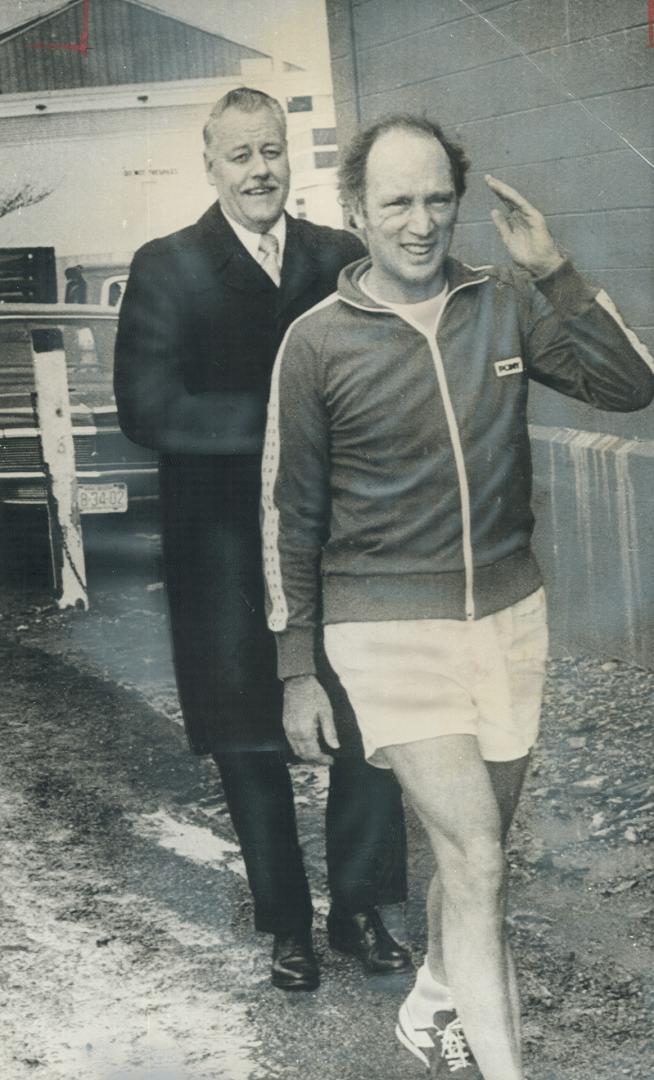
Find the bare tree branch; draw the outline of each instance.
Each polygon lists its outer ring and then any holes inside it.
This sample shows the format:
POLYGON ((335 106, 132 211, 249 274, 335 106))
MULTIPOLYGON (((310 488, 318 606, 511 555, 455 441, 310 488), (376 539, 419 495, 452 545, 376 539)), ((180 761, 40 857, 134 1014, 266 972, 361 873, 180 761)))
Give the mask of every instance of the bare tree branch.
POLYGON ((34 205, 42 201, 52 193, 53 188, 47 188, 37 189, 31 183, 27 183, 13 190, 0 191, 0 218, 14 211, 34 205))

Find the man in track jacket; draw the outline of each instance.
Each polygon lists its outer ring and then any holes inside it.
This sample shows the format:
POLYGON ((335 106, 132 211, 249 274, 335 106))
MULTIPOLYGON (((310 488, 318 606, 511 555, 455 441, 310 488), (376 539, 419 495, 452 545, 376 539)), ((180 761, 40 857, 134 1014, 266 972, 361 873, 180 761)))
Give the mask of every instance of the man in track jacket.
POLYGON ((263 536, 270 627, 277 636, 279 674, 285 683, 284 726, 297 754, 311 759, 337 740, 328 701, 316 675, 317 644, 323 627, 325 651, 354 707, 369 761, 394 770, 425 827, 439 867, 428 897, 429 953, 400 1012, 396 1035, 436 1075, 522 1080, 516 983, 503 924, 506 881, 502 845, 514 812, 538 724, 547 644, 545 610, 539 570, 531 550, 531 466, 526 411, 529 378, 608 411, 645 408, 654 394, 654 364, 646 349, 625 326, 608 297, 587 284, 557 249, 539 212, 509 186, 487 176, 487 184, 504 205, 492 217, 518 269, 466 267, 447 255, 468 168, 465 155, 429 120, 391 116, 356 137, 341 168, 341 188, 371 255, 340 272, 338 291, 293 323, 281 347, 274 370, 263 464, 263 536))

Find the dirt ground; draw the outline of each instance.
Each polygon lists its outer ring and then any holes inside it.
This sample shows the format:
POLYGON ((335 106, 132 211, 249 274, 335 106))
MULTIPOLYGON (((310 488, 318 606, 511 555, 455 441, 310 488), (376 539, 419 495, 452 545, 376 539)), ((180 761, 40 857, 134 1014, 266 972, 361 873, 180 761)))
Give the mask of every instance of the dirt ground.
MULTIPOLYGON (((3 842, 0 851, 0 1076, 12 1080, 413 1080, 425 1074, 393 1038, 394 1016, 407 988, 407 977, 368 979, 354 962, 328 951, 324 930, 327 901, 322 852, 325 769, 304 767, 294 769, 300 826, 316 901, 316 941, 324 978, 319 992, 293 997, 274 990, 268 982, 269 940, 253 933, 244 872, 212 764, 187 754, 174 692, 162 591, 154 560, 129 581, 113 570, 94 587, 90 612, 58 612, 41 584, 27 592, 11 583, 0 592, 0 666, 2 670, 0 804, 3 842)), ((654 1076, 652 914, 654 783, 650 762, 654 674, 617 661, 565 658, 550 663, 542 732, 509 848, 512 883, 510 918, 523 995, 526 1063, 529 1080, 645 1080, 654 1076)), ((425 947, 424 894, 432 865, 419 830, 411 820, 410 899, 406 909, 386 913, 419 962, 425 947)))

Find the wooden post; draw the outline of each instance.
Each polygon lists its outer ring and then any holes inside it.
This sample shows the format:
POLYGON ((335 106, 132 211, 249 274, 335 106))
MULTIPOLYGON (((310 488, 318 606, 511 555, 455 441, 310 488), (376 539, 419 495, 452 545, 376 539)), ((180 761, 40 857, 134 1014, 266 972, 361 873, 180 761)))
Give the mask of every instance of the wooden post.
POLYGON ((63 608, 77 606, 88 610, 88 598, 82 533, 78 503, 76 469, 65 354, 61 331, 55 328, 32 330, 32 352, 35 376, 37 414, 40 432, 47 487, 47 500, 52 568, 58 607, 63 608))

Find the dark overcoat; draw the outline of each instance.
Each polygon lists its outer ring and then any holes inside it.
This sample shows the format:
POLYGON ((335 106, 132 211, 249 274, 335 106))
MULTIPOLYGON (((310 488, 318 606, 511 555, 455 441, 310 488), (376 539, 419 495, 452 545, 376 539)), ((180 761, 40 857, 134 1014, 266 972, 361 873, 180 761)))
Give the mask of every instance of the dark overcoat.
POLYGON ((334 290, 340 269, 363 254, 361 243, 351 234, 287 217, 287 234, 279 289, 239 241, 216 202, 193 226, 145 245, 135 255, 121 310, 116 350, 115 387, 120 425, 129 439, 159 451, 164 561, 179 695, 190 745, 197 753, 282 746, 281 687, 276 678, 274 641, 265 621, 259 526, 260 461, 271 372, 278 345, 291 322, 334 290))

